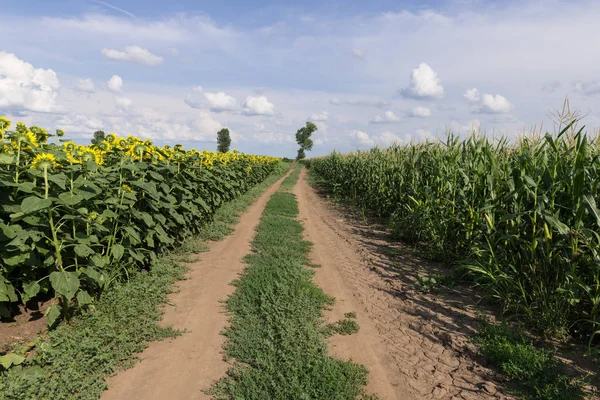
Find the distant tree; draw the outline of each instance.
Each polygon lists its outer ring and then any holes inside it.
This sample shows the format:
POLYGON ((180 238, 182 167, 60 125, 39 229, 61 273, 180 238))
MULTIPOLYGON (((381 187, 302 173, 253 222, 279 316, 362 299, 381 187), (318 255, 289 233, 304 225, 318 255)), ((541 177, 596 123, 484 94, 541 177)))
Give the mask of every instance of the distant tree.
POLYGON ((230 133, 228 128, 223 128, 217 133, 218 151, 224 153, 228 152, 230 147, 231 141, 230 133))
POLYGON ((94 132, 93 136, 94 136, 92 140, 91 141, 92 144, 97 145, 98 145, 104 141, 106 136, 104 131, 99 130, 95 132, 94 132))
POLYGON ((310 122, 306 122, 306 126, 299 129, 296 134, 296 141, 300 147, 298 151, 297 160, 303 160, 306 156, 306 151, 312 150, 313 144, 311 137, 313 132, 317 131, 317 127, 314 123, 310 122))

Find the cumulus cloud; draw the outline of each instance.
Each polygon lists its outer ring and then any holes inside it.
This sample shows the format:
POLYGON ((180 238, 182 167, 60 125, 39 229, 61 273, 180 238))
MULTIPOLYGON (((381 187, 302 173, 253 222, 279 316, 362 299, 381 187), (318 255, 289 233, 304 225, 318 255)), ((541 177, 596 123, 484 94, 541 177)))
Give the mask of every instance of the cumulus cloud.
POLYGON ((198 109, 209 109, 214 112, 234 111, 237 107, 237 100, 224 92, 217 92, 213 93, 209 92, 204 92, 202 86, 194 86, 191 93, 187 95, 184 101, 190 107, 198 109))
POLYGON ((575 92, 580 93, 587 96, 592 95, 600 94, 600 82, 596 81, 589 81, 587 82, 577 82, 575 83, 573 88, 575 92))
POLYGON ((194 126, 199 132, 202 138, 210 138, 216 140, 216 136, 217 132, 223 128, 223 125, 210 114, 210 112, 204 111, 200 111, 197 117, 194 122, 194 126))
POLYGON ((482 96, 475 86, 474 88, 467 90, 463 95, 470 103, 477 103, 480 105, 476 112, 483 113, 496 114, 509 113, 513 109, 513 105, 504 97, 500 95, 492 95, 485 92, 482 96))
POLYGON ((390 101, 380 100, 372 100, 368 99, 358 100, 342 100, 338 98, 333 98, 329 100, 330 105, 341 106, 348 106, 365 107, 384 108, 390 105, 390 101))
POLYGON ((329 120, 330 116, 330 114, 326 111, 324 111, 320 113, 315 113, 311 115, 310 120, 314 122, 321 122, 329 120))
POLYGON ((117 75, 113 75, 109 80, 107 83, 107 85, 110 91, 115 92, 120 92, 123 85, 123 81, 121 77, 117 75))
POLYGON ((463 95, 468 101, 472 102, 476 102, 480 100, 480 94, 477 88, 475 86, 474 88, 466 90, 464 94, 463 95))
POLYGON ((350 137, 356 140, 359 145, 364 146, 371 146, 375 144, 374 140, 370 138, 369 134, 363 131, 359 130, 354 130, 350 132, 350 137))
POLYGON ((409 114, 411 117, 426 118, 431 116, 431 112, 429 108, 418 106, 420 107, 416 107, 411 110, 410 110, 409 114))
POLYGON ((363 49, 355 48, 353 49, 352 49, 351 53, 353 57, 363 60, 366 59, 366 54, 364 50, 363 49))
POLYGON ((372 123, 389 123, 399 121, 399 117, 398 117, 391 111, 387 111, 382 115, 376 115, 374 118, 371 122, 372 123))
POLYGON ((440 80, 437 75, 437 74, 430 66, 425 63, 421 63, 418 67, 413 70, 411 74, 409 86, 400 91, 403 96, 411 98, 422 99, 441 99, 444 95, 444 90, 440 80))
POLYGON ((90 93, 94 93, 95 91, 94 83, 93 83, 92 79, 88 78, 84 78, 86 79, 78 79, 75 89, 82 92, 90 93))
POLYGON ((59 120, 56 123, 56 127, 63 130, 69 135, 84 134, 91 135, 95 131, 100 130, 104 128, 104 122, 96 117, 87 116, 82 114, 70 114, 61 116, 59 120))
POLYGON ((410 142, 410 135, 405 135, 401 136, 394 133, 390 131, 385 131, 376 137, 376 141, 380 144, 386 147, 396 143, 399 144, 406 143, 410 142))
POLYGON ((132 100, 124 97, 116 96, 114 97, 116 108, 123 111, 127 111, 130 110, 131 106, 132 106, 133 102, 132 100))
POLYGON ((449 126, 445 125, 442 127, 446 130, 456 133, 470 133, 479 131, 481 127, 481 122, 477 119, 473 119, 464 124, 460 123, 457 121, 452 121, 449 126))
POLYGON ((254 123, 254 132, 252 136, 252 139, 258 142, 273 145, 271 144, 276 144, 295 143, 295 138, 293 134, 287 133, 283 133, 279 131, 268 128, 262 123, 254 123))
POLYGON ((127 46, 124 51, 104 48, 102 51, 103 56, 108 59, 133 63, 152 66, 161 64, 164 62, 163 58, 152 53, 145 49, 138 46, 127 46))
POLYGON ((217 112, 234 110, 237 106, 237 102, 235 98, 223 92, 219 92, 215 93, 205 93, 204 95, 208 102, 209 108, 213 111, 217 112))
POLYGON ((399 135, 391 131, 385 131, 379 134, 371 135, 363 131, 358 130, 354 130, 350 133, 350 137, 354 139, 358 147, 366 147, 379 146, 388 147, 394 144, 405 144, 411 142, 412 138, 410 134, 399 135))
POLYGON ((509 113, 513 109, 513 105, 504 97, 500 95, 483 94, 481 98, 481 107, 479 110, 480 113, 487 113, 496 114, 509 113))
POLYGON ((266 96, 257 96, 259 97, 248 96, 244 104, 244 113, 248 115, 274 115, 274 105, 270 102, 266 96))
POLYGON ((50 112, 54 110, 60 84, 56 73, 50 69, 34 68, 32 64, 21 60, 15 55, 11 53, 0 52, 0 108, 12 108, 40 112, 50 112))

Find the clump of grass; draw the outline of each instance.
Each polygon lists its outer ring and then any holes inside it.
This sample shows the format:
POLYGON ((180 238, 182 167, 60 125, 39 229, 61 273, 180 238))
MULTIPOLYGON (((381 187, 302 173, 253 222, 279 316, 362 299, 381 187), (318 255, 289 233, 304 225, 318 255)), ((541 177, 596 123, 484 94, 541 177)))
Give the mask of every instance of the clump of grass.
POLYGON ((349 313, 345 313, 344 316, 349 319, 356 319, 357 317, 357 316, 356 312, 347 312, 349 313))
POLYGON ((299 176, 296 170, 284 183, 281 190, 272 196, 265 209, 252 244, 254 252, 246 257, 247 266, 233 294, 227 301, 227 310, 231 313, 230 326, 224 333, 228 339, 224 347, 227 356, 236 360, 226 376, 207 391, 218 399, 355 399, 363 394, 362 386, 367 383, 367 370, 361 365, 336 359, 328 356, 321 323, 323 309, 332 302, 332 298, 327 295, 310 280, 314 273, 306 267, 311 244, 302 238, 302 226, 296 219, 298 212, 296 199, 290 191, 299 176))
POLYGON ((525 399, 538 400, 572 400, 585 398, 582 388, 582 380, 574 380, 563 374, 561 362, 554 357, 554 352, 549 350, 536 348, 530 339, 521 332, 513 329, 505 323, 496 325, 481 321, 479 333, 474 340, 480 345, 481 350, 491 363, 502 371, 509 379, 516 393, 525 399))
POLYGON ((324 334, 327 336, 331 336, 335 334, 350 335, 358 332, 360 327, 358 323, 355 320, 347 318, 348 319, 343 319, 331 324, 327 324, 324 329, 324 334))

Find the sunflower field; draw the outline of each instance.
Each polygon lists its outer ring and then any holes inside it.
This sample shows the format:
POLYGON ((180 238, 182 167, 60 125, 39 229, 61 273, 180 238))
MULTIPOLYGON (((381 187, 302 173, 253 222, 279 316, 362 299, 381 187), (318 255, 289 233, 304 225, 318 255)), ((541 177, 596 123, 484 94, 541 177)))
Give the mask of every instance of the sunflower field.
POLYGON ((45 312, 50 325, 54 324, 72 306, 86 306, 115 279, 126 273, 129 268, 144 268, 161 253, 172 248, 186 237, 198 233, 221 204, 238 196, 266 178, 281 161, 277 158, 244 154, 237 151, 218 153, 185 149, 180 145, 159 147, 133 136, 121 137, 111 134, 101 143, 85 146, 62 140, 50 144, 49 139, 62 137, 64 133, 59 130, 52 136, 45 129, 18 123, 12 131, 9 119, 0 116, 0 317, 9 317, 16 306, 39 297, 60 299, 45 312))

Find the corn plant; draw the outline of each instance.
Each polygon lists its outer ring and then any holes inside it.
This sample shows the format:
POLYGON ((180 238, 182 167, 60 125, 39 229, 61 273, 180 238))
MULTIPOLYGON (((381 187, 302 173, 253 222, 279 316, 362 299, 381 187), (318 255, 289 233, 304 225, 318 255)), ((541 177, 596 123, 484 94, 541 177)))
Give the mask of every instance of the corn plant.
POLYGON ((334 153, 326 157, 310 160, 309 166, 336 195, 389 220, 392 232, 400 239, 424 247, 432 257, 446 260, 456 267, 465 269, 479 286, 491 297, 502 304, 507 312, 521 316, 546 334, 563 334, 589 330, 600 321, 600 212, 597 205, 600 200, 600 144, 597 138, 590 138, 581 129, 575 130, 573 120, 558 133, 535 138, 522 138, 514 143, 504 139, 494 140, 475 134, 462 140, 451 134, 438 143, 416 143, 343 155, 334 153))

